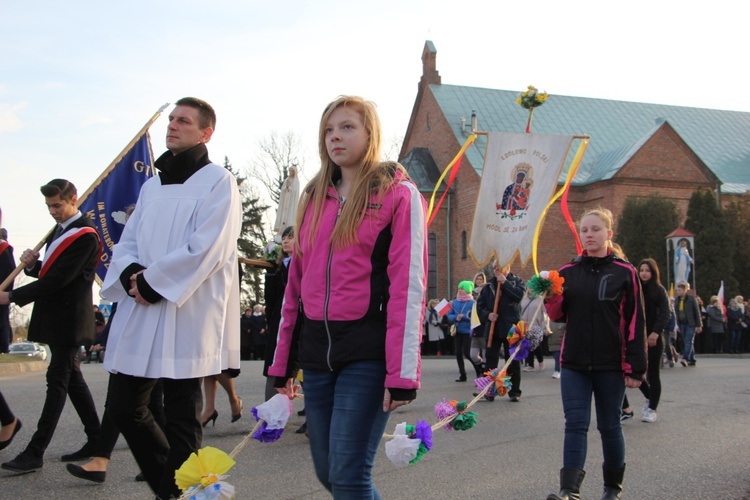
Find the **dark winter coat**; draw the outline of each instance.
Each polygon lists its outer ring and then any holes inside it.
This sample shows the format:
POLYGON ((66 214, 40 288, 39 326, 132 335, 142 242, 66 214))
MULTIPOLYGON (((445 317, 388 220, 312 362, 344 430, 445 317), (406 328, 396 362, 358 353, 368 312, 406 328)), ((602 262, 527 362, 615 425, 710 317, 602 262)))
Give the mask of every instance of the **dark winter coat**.
POLYGON ((566 321, 566 330, 561 351, 560 361, 563 368, 587 371, 612 370, 621 370, 627 375, 641 379, 647 368, 645 315, 641 297, 640 282, 635 269, 630 263, 610 253, 605 257, 588 257, 585 253, 560 269, 560 274, 564 279, 563 294, 546 299, 545 303, 551 321, 566 321))
MULTIPOLYGON (((497 312, 498 316, 493 333, 493 343, 505 339, 510 328, 520 320, 521 312, 520 303, 526 291, 526 286, 521 278, 511 273, 506 276, 506 280, 500 287, 501 293, 497 312)), ((492 277, 482 289, 477 302, 477 312, 481 323, 480 327, 484 333, 486 339, 489 339, 489 329, 491 322, 487 316, 494 311, 494 304, 498 282, 496 277, 492 277)))
POLYGON ((688 325, 695 328, 704 326, 701 315, 700 307, 695 297, 686 293, 683 297, 676 297, 674 307, 678 323, 680 322, 680 311, 679 311, 681 299, 685 300, 683 305, 684 311, 688 325))
POLYGON ((661 335, 667 328, 670 320, 671 310, 668 296, 666 291, 662 285, 654 282, 652 279, 642 284, 644 303, 647 335, 653 332, 655 332, 661 335))

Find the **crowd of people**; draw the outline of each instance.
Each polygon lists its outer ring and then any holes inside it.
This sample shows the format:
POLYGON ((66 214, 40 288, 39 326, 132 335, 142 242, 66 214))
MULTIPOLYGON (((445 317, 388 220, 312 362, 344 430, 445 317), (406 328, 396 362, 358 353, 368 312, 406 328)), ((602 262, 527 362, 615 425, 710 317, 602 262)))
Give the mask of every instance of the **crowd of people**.
MULTIPOLYGON (((204 428, 217 422, 216 394, 220 385, 228 397, 232 424, 243 418, 243 403, 235 388, 242 361, 263 361, 266 401, 278 393, 295 398, 303 382, 305 426, 316 478, 336 498, 380 498, 371 476, 374 459, 391 411, 414 401, 420 387, 421 355, 455 356, 460 384, 507 364, 509 402, 521 401, 521 372, 544 371, 546 355, 553 358, 552 378, 559 380, 565 424, 559 490, 547 499, 577 499, 584 476, 593 398, 603 452, 604 499, 621 498, 626 464, 622 424, 634 415, 624 390, 638 387, 646 399, 641 421, 655 423, 661 392, 660 369, 696 366, 695 352, 748 352, 749 311, 744 297, 731 298, 725 312, 716 296, 706 308, 684 280, 676 284, 674 299, 669 298, 653 258, 632 266, 613 239, 613 215, 606 209, 587 210, 578 223, 584 252, 558 271, 565 280, 562 294, 534 295, 508 263, 493 260, 485 273, 459 282, 447 307, 438 311, 439 299, 425 300, 427 279, 426 204, 401 164, 380 161, 381 127, 374 104, 359 97, 342 96, 325 107, 319 128, 320 169, 303 191, 295 221, 278 234, 282 250, 265 274, 265 306, 257 303, 240 314, 240 284, 236 243, 242 225, 239 194, 232 173, 210 161, 206 147, 217 125, 213 107, 198 98, 181 98, 169 116, 167 151, 154 162, 159 174, 146 183, 115 248, 100 294, 114 304, 108 321, 91 311, 93 278, 101 244, 95 229, 77 208, 77 188, 66 179, 54 179, 40 188, 56 227, 47 237, 44 260, 37 251, 25 250, 19 259, 33 282, 0 292, 3 336, 8 304, 34 304, 27 338, 50 345, 46 396, 35 431, 25 448, 1 467, 18 474, 39 470, 67 398, 71 398, 87 439, 79 450, 62 456, 70 473, 87 481, 104 482, 112 451, 121 432, 156 499, 179 498, 173 472, 202 445, 204 428), (80 346, 102 358, 110 379, 101 420, 79 364, 80 346), (521 321, 544 332, 544 342, 524 360, 511 359, 507 331, 521 321)), ((8 447, 23 427, 0 392, 0 450, 8 447)), ((12 246, 0 237, 1 272, 9 274, 13 267, 12 246)))
MULTIPOLYGON (((718 296, 711 296, 709 306, 705 307, 702 299, 690 291, 690 283, 680 281, 674 289, 675 297, 664 296, 668 302, 669 313, 659 342, 663 357, 658 363, 672 368, 676 365, 695 366, 695 354, 738 354, 750 352, 750 303, 741 295, 729 299, 728 306, 722 308, 718 296), (703 332, 708 335, 695 335, 703 332)), ((459 328, 460 321, 469 322, 470 318, 462 316, 458 323, 453 319, 459 316, 464 307, 450 307, 453 315, 443 314, 436 310, 440 299, 430 299, 424 314, 424 333, 421 353, 426 356, 455 356, 457 345, 463 345, 462 338, 456 339, 450 328, 455 324, 459 328)), ((542 327, 547 333, 542 343, 524 362, 523 371, 544 371, 546 367, 544 360, 548 355, 558 360, 552 373, 554 378, 559 378, 559 354, 565 329, 565 323, 554 323, 543 312, 535 321, 536 326, 542 327)), ((471 329, 470 355, 466 358, 477 368, 485 370, 486 339, 483 333, 485 324, 480 328, 471 329)), ((520 305, 524 320, 530 322, 536 307, 526 307, 534 301, 534 297, 526 296, 520 305)), ((654 259, 645 259, 641 264, 649 262, 655 275, 660 273, 654 259)), ((480 287, 475 287, 472 296, 476 301, 480 287)), ((657 286, 665 289, 657 277, 657 286)), ((462 361, 458 361, 460 378, 462 361)), ((456 300, 461 292, 457 290, 456 300)), ((465 325, 460 331, 466 331, 465 325)), ((648 278, 642 281, 648 283, 648 278)))

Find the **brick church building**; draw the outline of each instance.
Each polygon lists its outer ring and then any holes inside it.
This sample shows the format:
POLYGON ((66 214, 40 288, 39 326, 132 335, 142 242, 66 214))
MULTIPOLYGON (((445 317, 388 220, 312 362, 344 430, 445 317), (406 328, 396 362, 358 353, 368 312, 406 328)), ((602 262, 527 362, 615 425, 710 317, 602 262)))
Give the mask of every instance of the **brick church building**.
MULTIPOLYGON (((599 206, 609 208, 617 219, 630 195, 646 197, 655 193, 675 202, 679 213, 684 221, 690 196, 699 187, 714 191, 724 205, 734 197, 750 195, 750 113, 576 97, 552 95, 543 106, 535 110, 532 132, 546 134, 589 135, 590 142, 582 164, 571 186, 569 197, 570 212, 576 220, 585 210, 599 206)), ((515 103, 519 92, 442 84, 436 61, 437 52, 432 42, 427 41, 422 54, 422 76, 399 158, 428 200, 442 170, 449 164, 471 133, 473 116, 480 132, 521 132, 525 130, 528 112, 515 103)), ((452 297, 459 281, 472 278, 478 270, 467 251, 484 160, 487 137, 480 135, 467 151, 454 184, 429 229, 429 256, 428 297, 452 297)), ((549 211, 541 233, 538 260, 539 269, 556 269, 576 255, 573 237, 557 202, 549 211)), ((514 271, 526 280, 534 273, 530 261, 524 268, 516 261, 514 271)))

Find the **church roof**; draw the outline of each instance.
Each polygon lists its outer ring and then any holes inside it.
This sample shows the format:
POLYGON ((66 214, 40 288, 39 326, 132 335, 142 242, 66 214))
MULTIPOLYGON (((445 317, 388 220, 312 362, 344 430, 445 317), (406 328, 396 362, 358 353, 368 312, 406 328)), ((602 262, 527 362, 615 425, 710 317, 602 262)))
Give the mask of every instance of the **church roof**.
MULTIPOLYGON (((421 192, 432 192, 440 177, 441 173, 428 148, 416 147, 411 150, 401 161, 402 165, 405 167, 411 178, 421 192)), ((445 190, 445 180, 438 189, 440 193, 445 190)))
MULTIPOLYGON (((750 189, 750 112, 741 112, 557 95, 552 94, 544 105, 534 110, 532 129, 534 133, 589 135, 591 140, 582 164, 573 184, 584 185, 611 178, 653 134, 666 121, 713 173, 721 180, 723 193, 744 193, 750 189)), ((471 113, 476 111, 479 131, 508 131, 519 132, 525 130, 528 112, 515 103, 518 92, 451 85, 430 84, 430 88, 459 143, 463 144, 470 133, 471 113), (467 124, 462 127, 462 116, 467 124)), ((467 158, 481 175, 487 136, 480 136, 467 151, 467 158)))

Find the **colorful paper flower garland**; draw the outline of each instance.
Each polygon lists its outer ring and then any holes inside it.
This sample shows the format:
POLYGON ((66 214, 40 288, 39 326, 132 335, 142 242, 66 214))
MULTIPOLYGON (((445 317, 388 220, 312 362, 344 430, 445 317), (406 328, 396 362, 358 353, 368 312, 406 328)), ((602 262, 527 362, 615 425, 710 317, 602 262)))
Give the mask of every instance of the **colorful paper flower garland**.
POLYGON ((252 413, 256 420, 256 425, 236 447, 230 454, 213 447, 205 447, 192 454, 175 473, 175 478, 177 485, 183 493, 180 499, 193 500, 220 500, 235 498, 235 491, 232 485, 223 481, 227 477, 226 473, 235 465, 234 457, 244 448, 252 438, 265 443, 274 442, 281 438, 285 426, 291 413, 292 405, 287 395, 278 394, 259 406, 252 408, 252 413))
MULTIPOLYGON (((468 430, 476 426, 478 415, 469 409, 485 396, 493 397, 506 395, 511 387, 510 378, 507 374, 508 367, 514 359, 524 359, 542 343, 545 331, 540 327, 532 327, 527 329, 524 321, 520 321, 512 326, 506 337, 510 346, 509 357, 504 366, 485 372, 483 377, 475 379, 475 385, 479 391, 469 403, 443 400, 434 406, 435 415, 440 421, 428 428, 432 431, 442 428, 447 431, 458 430, 468 430)), ((386 444, 386 455, 396 466, 401 467, 418 462, 426 452, 432 448, 432 434, 430 433, 429 444, 421 455, 416 451, 420 441, 411 429, 417 428, 403 423, 397 425, 393 435, 384 434, 383 438, 391 438, 386 444)), ((562 294, 564 279, 555 271, 543 271, 526 283, 534 295, 550 296, 562 294)), ((541 301, 530 323, 532 324, 545 303, 541 301)), ((419 420, 418 424, 424 428, 426 422, 419 420)))
MULTIPOLYGON (((510 378, 507 374, 507 368, 514 359, 522 354, 521 345, 525 348, 526 355, 540 344, 543 338, 543 331, 539 328, 533 328, 527 333, 521 321, 522 326, 514 325, 509 334, 509 342, 516 345, 516 349, 511 354, 503 367, 486 372, 484 376, 475 380, 475 385, 480 391, 469 403, 443 400, 435 405, 434 410, 439 422, 429 428, 433 431, 443 428, 447 431, 463 431, 476 427, 478 415, 469 409, 486 395, 494 396, 507 394, 510 387, 510 378)), ((424 453, 432 448, 431 432, 429 438, 430 447, 425 447, 425 452, 417 456, 415 448, 420 440, 410 435, 409 426, 403 423, 396 426, 395 434, 382 436, 391 440, 386 443, 386 453, 388 457, 396 466, 401 467, 418 462, 424 453), (411 443, 406 440, 410 438, 414 439, 411 443)))

